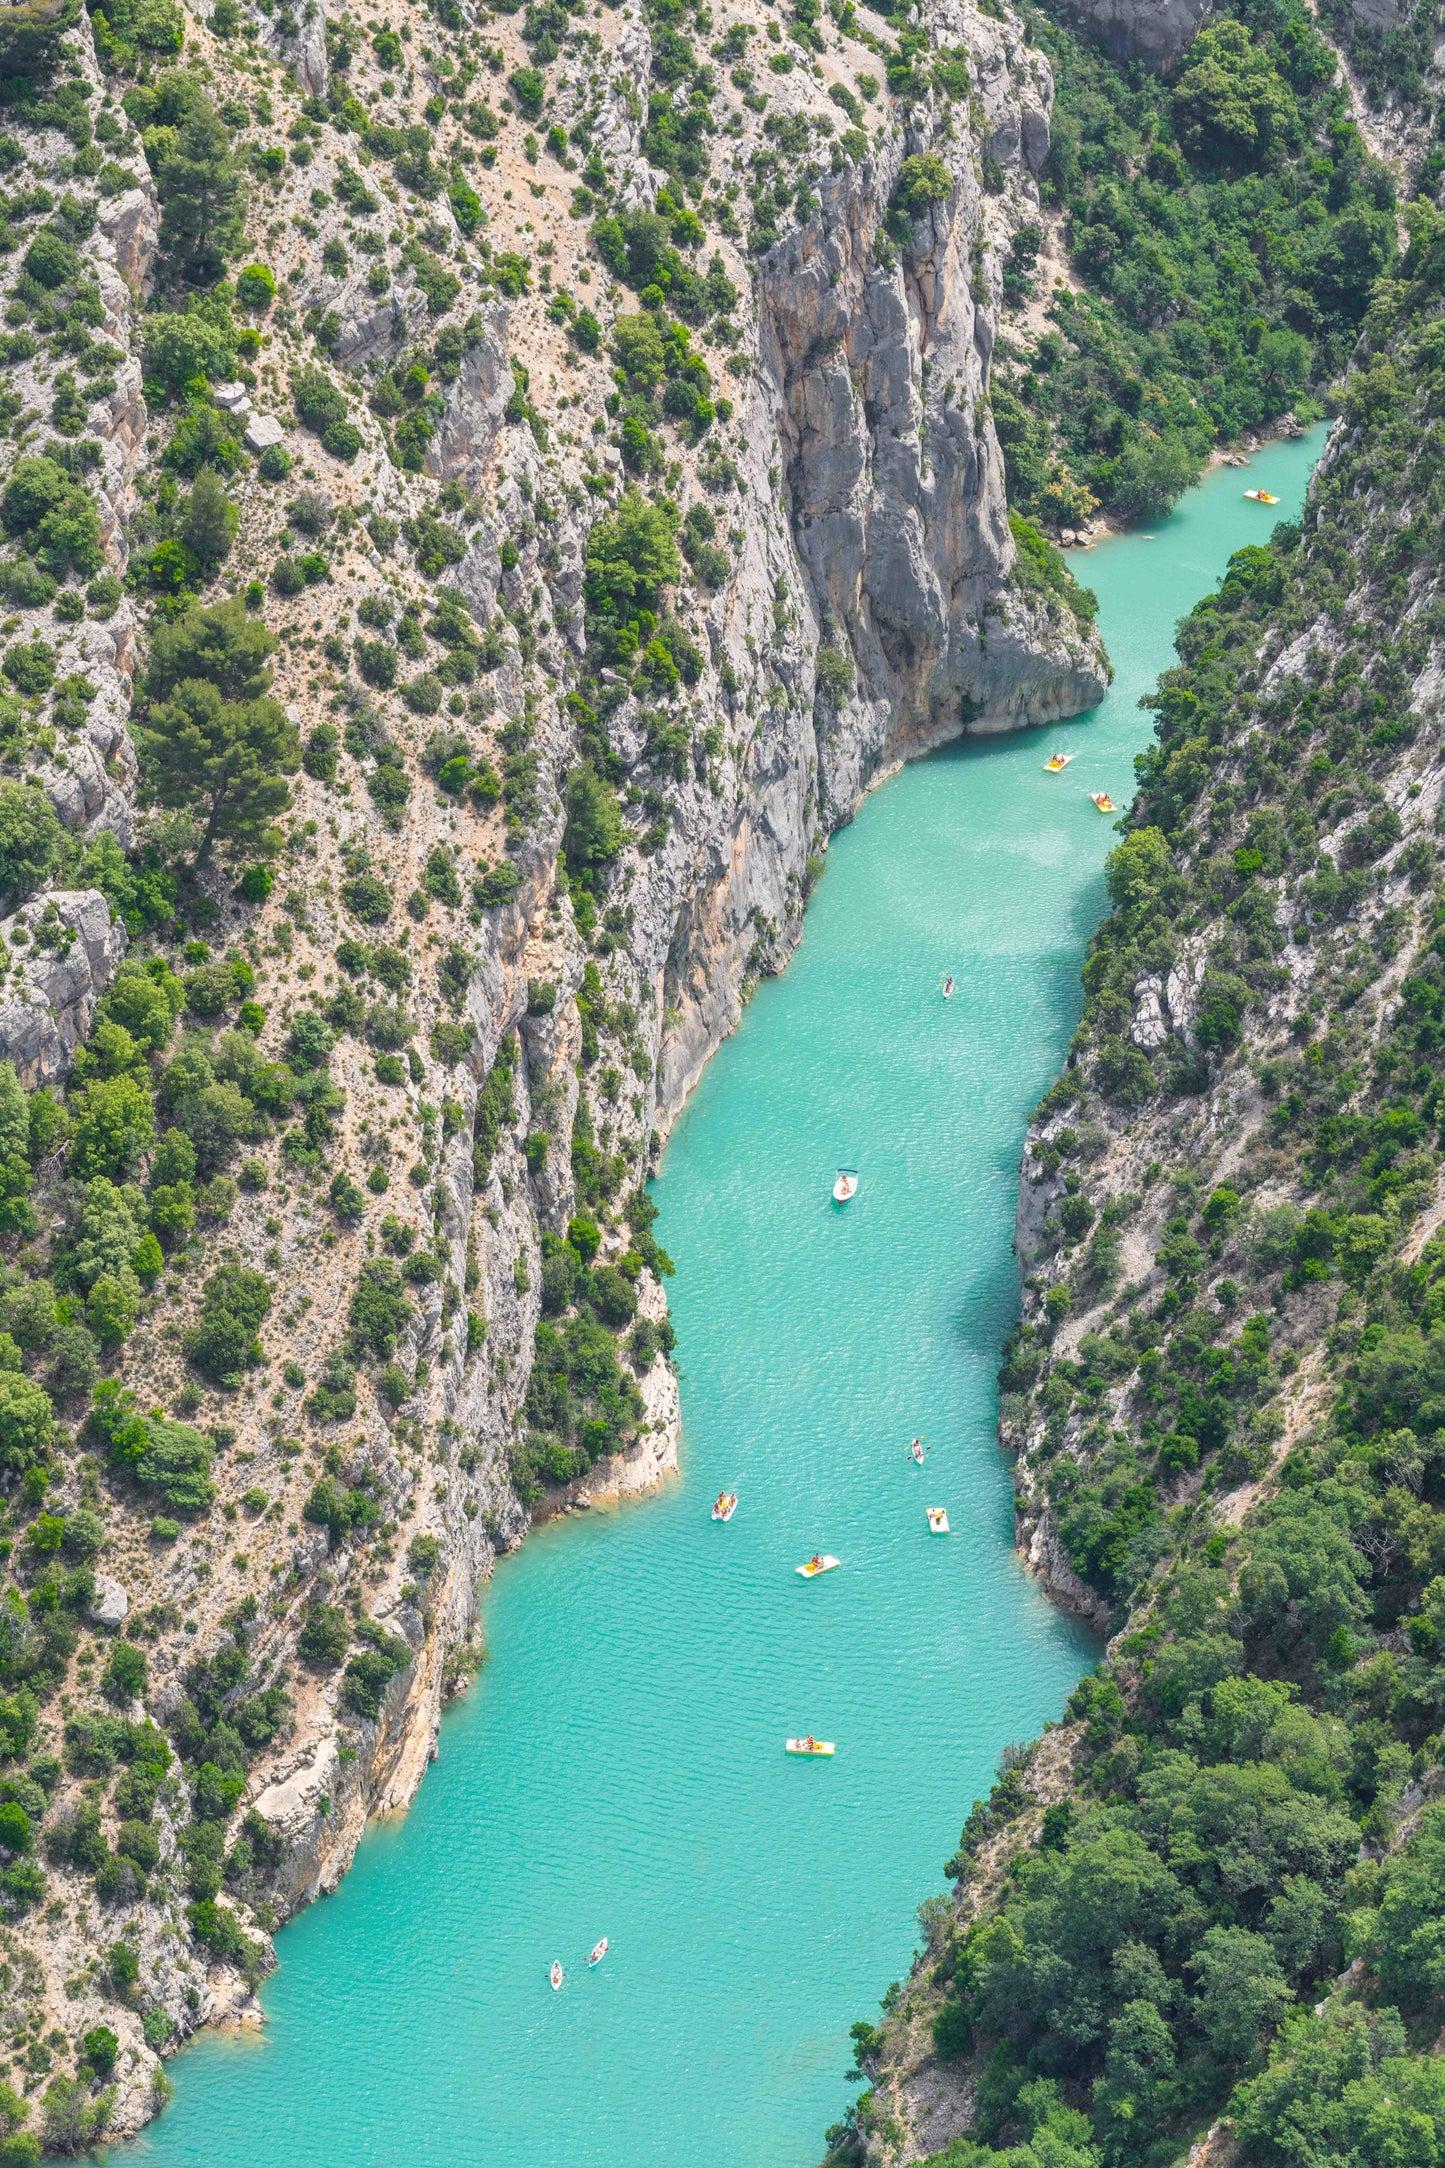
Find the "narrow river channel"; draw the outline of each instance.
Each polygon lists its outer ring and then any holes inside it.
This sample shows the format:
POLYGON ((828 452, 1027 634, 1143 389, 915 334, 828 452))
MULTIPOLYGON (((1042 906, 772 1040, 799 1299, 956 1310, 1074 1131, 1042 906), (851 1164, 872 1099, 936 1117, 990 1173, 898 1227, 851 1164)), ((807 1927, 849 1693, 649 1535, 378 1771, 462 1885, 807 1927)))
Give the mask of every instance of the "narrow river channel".
POLYGON ((173 2065, 175 2105, 133 2150, 155 2168, 810 2168, 846 2095, 847 2028, 909 1964, 914 1907, 936 1889, 972 1798, 987 1789, 999 1751, 1054 1716, 1094 1648, 1033 1586, 1011 1550, 1010 1477, 994 1440, 996 1359, 1017 1302, 1011 1242, 1020 1144, 1029 1109, 1058 1068, 1078 1011, 1081 952, 1103 904, 1102 862, 1116 836, 1088 793, 1130 798, 1133 756, 1151 734, 1136 701, 1171 658, 1172 628, 1240 547, 1298 509, 1323 433, 1258 455, 1249 476, 1216 470, 1155 533, 1111 540, 1074 564, 1096 591, 1117 681, 1099 710, 1072 725, 951 748, 902 772, 837 836, 793 967, 761 989, 676 1127, 656 1188, 679 1338, 685 1436, 681 1479, 652 1500, 541 1529, 497 1573, 485 1605, 490 1664, 444 1725, 441 1754, 408 1818, 370 1833, 342 1890, 284 1930, 262 2037, 202 2039, 173 2065), (832 1762, 787 1760, 784 1736, 809 1730, 838 1743, 832 1762), (828 1197, 840 1161, 860 1169, 860 1194, 842 1211, 828 1197), (816 1549, 836 1554, 842 1569, 811 1585, 793 1570, 816 1549), (721 1486, 740 1493, 730 1526, 708 1518, 721 1486), (1281 497, 1277 515, 1243 500, 1245 479, 1281 497), (931 1539, 924 1507, 945 1505, 953 1533, 931 1539), (1042 772, 1056 747, 1075 756, 1062 776, 1042 772), (589 1973, 585 1954, 605 1934, 610 1955, 589 1973), (554 1956, 568 1972, 561 1993, 546 1984, 554 1956))

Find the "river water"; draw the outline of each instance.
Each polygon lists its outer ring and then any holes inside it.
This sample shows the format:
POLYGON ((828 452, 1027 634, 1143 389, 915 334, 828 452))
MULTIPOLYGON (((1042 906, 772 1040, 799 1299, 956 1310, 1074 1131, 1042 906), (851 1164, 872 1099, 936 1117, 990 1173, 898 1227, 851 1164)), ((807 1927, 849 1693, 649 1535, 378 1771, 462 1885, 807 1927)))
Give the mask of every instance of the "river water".
POLYGON ((205 2037, 172 2064, 176 2103, 135 2148, 155 2168, 808 2168, 846 2099, 847 2029, 910 1962, 915 1905, 930 1894, 1003 1745, 1038 1731, 1097 1652, 1032 1586, 1011 1550, 1010 1479, 994 1439, 997 1350, 1017 1307, 1011 1240, 1020 1144, 1029 1109, 1058 1068, 1078 1011, 1080 954, 1102 908, 1102 860, 1116 836, 1088 793, 1126 803, 1149 722, 1136 701, 1171 658, 1172 627, 1242 546, 1298 507, 1322 434, 1260 454, 1248 480, 1281 496, 1278 515, 1245 502, 1238 472, 1217 471, 1152 535, 1113 539, 1074 563, 1096 592, 1117 678, 1105 703, 1081 722, 948 749, 899 774, 835 840, 794 965, 761 989, 677 1124, 655 1189, 671 1254, 685 1430, 681 1479, 650 1500, 543 1528, 498 1569, 484 1608, 490 1664, 443 1726, 441 1755, 409 1816, 370 1832, 342 1889, 284 1930, 261 2037, 205 2037), (832 1762, 786 1759, 784 1736, 809 1730, 838 1744, 832 1762), (840 1211, 828 1195, 839 1162, 860 1168, 860 1194, 840 1211), (793 1570, 817 1548, 838 1555, 842 1569, 810 1585, 793 1570), (741 1497, 730 1526, 710 1522, 710 1501, 725 1484, 741 1497), (924 1507, 942 1504, 953 1532, 930 1538, 924 1507), (1075 755, 1062 777, 1041 767, 1055 747, 1075 755), (605 1933, 612 1948, 593 1973, 585 1953, 605 1933), (546 1984, 554 1956, 568 1973, 561 1993, 546 1984))

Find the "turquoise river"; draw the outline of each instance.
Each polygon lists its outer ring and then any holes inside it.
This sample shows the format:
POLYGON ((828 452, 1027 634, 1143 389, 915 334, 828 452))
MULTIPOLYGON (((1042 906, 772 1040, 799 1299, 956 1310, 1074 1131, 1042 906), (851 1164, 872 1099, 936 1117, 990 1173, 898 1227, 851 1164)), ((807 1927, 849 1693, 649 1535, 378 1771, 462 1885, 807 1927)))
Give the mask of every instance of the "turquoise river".
POLYGON ((1074 567, 1096 590, 1117 681, 1098 711, 1070 725, 954 746, 903 771, 835 838, 794 964, 759 992, 675 1127, 656 1186, 679 1340, 685 1434, 680 1478, 649 1500, 544 1527, 498 1569, 484 1605, 489 1664, 443 1725, 441 1753, 409 1815, 370 1832, 342 1889, 283 1931, 260 2036, 202 2038, 172 2065, 175 2104, 132 2150, 154 2168, 809 2168, 847 2098, 848 2028, 909 1965, 914 1923, 1004 1745, 1037 1732, 1097 1650, 1032 1584, 1011 1548, 1010 1475, 994 1438, 996 1360, 1018 1299, 1011 1244, 1020 1146, 1029 1110, 1058 1068, 1079 1008, 1078 965, 1103 903, 1102 862, 1116 836, 1088 793, 1130 798, 1133 756, 1150 734, 1137 700, 1170 659, 1175 621, 1219 578, 1229 553, 1297 510, 1322 434, 1259 454, 1249 479, 1281 496, 1279 516, 1244 501, 1241 474, 1216 470, 1153 535, 1108 540, 1074 567), (832 1762, 786 1759, 784 1736, 809 1729, 838 1743, 832 1762), (860 1167, 860 1195, 843 1211, 828 1196, 837 1163, 860 1167), (837 1554, 843 1569, 811 1585, 793 1570, 817 1548, 837 1554), (731 1525, 713 1525, 708 1507, 724 1484, 741 1497, 731 1525), (950 1513, 949 1538, 929 1538, 925 1505, 950 1513), (1075 756, 1061 777, 1042 772, 1056 746, 1075 756), (605 1934, 611 1953, 590 1973, 585 1954, 605 1934))

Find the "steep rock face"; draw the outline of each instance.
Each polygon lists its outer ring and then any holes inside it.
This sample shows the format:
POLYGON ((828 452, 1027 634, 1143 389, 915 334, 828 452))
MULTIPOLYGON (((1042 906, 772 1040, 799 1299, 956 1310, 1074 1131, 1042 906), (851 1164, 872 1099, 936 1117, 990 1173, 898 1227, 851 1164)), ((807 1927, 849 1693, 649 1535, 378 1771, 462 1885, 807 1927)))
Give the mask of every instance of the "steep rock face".
MULTIPOLYGON (((444 1003, 418 938, 406 1000, 421 1065, 374 1128, 375 1054, 359 1035, 340 1036, 330 1070, 345 1098, 327 1167, 386 1170, 400 1126, 440 1126, 411 1170, 442 1277, 413 1287, 394 1353, 410 1390, 394 1409, 367 1390, 343 1425, 319 1433, 347 1485, 366 1485, 389 1535, 336 1541, 304 1517, 291 1424, 314 1445, 299 1396, 274 1420, 248 1397, 233 1405, 236 1453, 217 1465, 223 1510, 259 1486, 277 1509, 248 1524, 246 1559, 212 1558, 204 1528, 163 1549, 133 1513, 106 1550, 134 1617, 170 1605, 196 1632, 151 1646, 148 1706, 162 1723, 180 1708, 188 1665, 227 1633, 245 1567, 269 1593, 245 1631, 253 1676, 287 1675, 295 1727, 252 1762, 245 1799, 279 1840, 274 1869, 222 1891, 252 1939, 341 1878, 370 1814, 404 1807, 434 1750, 442 1704, 468 1673, 481 1592, 496 1557, 521 1542, 534 1511, 594 1508, 666 1478, 679 1452, 677 1377, 664 1357, 637 1360, 643 1412, 634 1444, 537 1503, 515 1469, 541 1308, 543 1237, 562 1234, 577 1204, 573 1125, 582 1097, 631 1189, 759 976, 787 962, 826 837, 897 762, 967 728, 1006 728, 1081 711, 1100 697, 1108 672, 1096 637, 1018 583, 987 394, 1003 258, 1015 227, 1033 217, 1048 139, 1049 71, 1012 24, 939 0, 929 29, 973 58, 968 101, 914 103, 905 131, 884 120, 869 155, 819 179, 820 211, 759 263, 728 243, 736 419, 698 446, 679 435, 665 485, 683 510, 711 503, 732 552, 725 579, 680 586, 676 606, 698 648, 697 679, 670 709, 682 753, 658 749, 658 695, 603 667, 606 736, 624 805, 646 808, 593 897, 608 937, 587 939, 557 868, 579 729, 565 698, 589 649, 583 574, 589 533, 627 480, 603 416, 614 385, 607 357, 580 358, 537 297, 489 301, 446 386, 422 475, 393 462, 360 397, 366 442, 349 468, 321 467, 273 372, 253 388, 351 526, 333 530, 333 580, 306 592, 307 634, 345 629, 360 597, 397 589, 424 610, 438 581, 367 540, 366 515, 404 523, 437 510, 436 481, 468 492, 464 555, 443 575, 505 639, 469 717, 517 730, 535 766, 535 808, 513 826, 421 787, 389 823, 368 806, 359 760, 336 794, 297 776, 296 881, 308 884, 303 917, 241 908, 229 878, 203 877, 221 932, 256 956, 264 1054, 284 1059, 291 1008, 334 980, 339 940, 357 931, 339 903, 341 848, 364 847, 396 899, 409 896, 438 847, 464 871, 506 865, 520 881, 508 900, 447 919, 447 939, 464 945, 464 992, 444 1003), (346 1596, 410 1653, 371 1717, 295 1661, 308 1610, 346 1596), (899 244, 884 233, 905 156, 944 157, 953 186, 899 244), (575 417, 535 430, 512 402, 515 360, 541 384, 565 365, 575 417), (507 1105, 484 1152, 478 1111, 500 1059, 509 1066, 507 1105), (443 1061, 431 1036, 437 1023, 472 1025, 471 1053, 443 1061), (407 1562, 414 1537, 439 1546, 433 1568, 407 1562), (985 156, 1003 178, 984 193, 985 156)), ((275 1292, 266 1356, 314 1384, 345 1339, 359 1244, 406 1194, 400 1155, 365 1230, 317 1242, 322 1176, 238 1196, 223 1240, 265 1262, 275 1292)), ((67 669, 98 685, 84 730, 65 737, 41 776, 68 829, 130 836, 137 773, 124 725, 136 655, 129 603, 104 623, 39 620, 67 669)), ((123 568, 129 490, 146 442, 133 297, 146 291, 156 244, 155 194, 143 183, 108 202, 91 247, 111 338, 125 350, 115 392, 93 410, 107 551, 123 568)), ((226 1965, 197 1969, 179 1910, 186 1792, 174 1779, 161 1803, 161 1871, 135 1922, 148 2003, 177 2029, 255 2012, 226 1965)), ((642 152, 653 52, 645 23, 607 23, 606 85, 594 88, 592 51, 563 54, 554 82, 560 120, 588 119, 624 207, 654 204, 666 179, 642 152)), ((69 2029, 113 2022, 124 2040, 116 2130, 133 2129, 156 2108, 139 2011, 62 1992, 112 1936, 81 1871, 59 1863, 53 1876, 77 1923, 45 1946, 49 2002, 69 2029)), ((13 1054, 30 1082, 62 1076, 125 943, 94 897, 60 978, 15 1001, 13 1054)), ((407 267, 387 299, 313 261, 308 299, 341 322, 330 365, 376 373, 428 332, 429 304, 407 267)), ((269 577, 285 512, 278 492, 247 472, 232 481, 242 518, 227 584, 269 577)), ((127 1347, 125 1376, 147 1405, 174 1405, 186 1382, 178 1350, 200 1273, 170 1299, 179 1329, 127 1347)), ((303 733, 338 712, 307 661, 281 650, 276 688, 303 733)), ((772 89, 773 116, 837 110, 801 68, 772 89)), ((311 15, 296 68, 311 90, 325 83, 325 19, 311 15)), ((344 230, 310 170, 312 259, 344 230)), ((594 286, 595 255, 585 273, 605 333, 636 299, 594 286)), ((662 1287, 641 1275, 639 1314, 662 1315, 662 1287)), ((626 1253, 622 1227, 607 1230, 603 1263, 626 1253)), ((67 1477, 50 1500, 62 1512, 82 1495, 67 1477)), ((444 196, 428 212, 446 234, 455 224, 444 196)))
MULTIPOLYGON (((757 368, 743 395, 741 481, 746 517, 736 577, 708 603, 701 704, 722 721, 727 743, 715 761, 671 777, 666 840, 648 855, 628 855, 601 901, 626 902, 627 943, 603 969, 604 990, 635 1005, 638 1096, 615 1107, 612 1147, 643 1168, 759 975, 782 967, 800 933, 810 858, 891 766, 967 727, 1009 727, 1078 712, 1101 697, 1108 671, 1098 641, 1015 590, 1000 456, 985 406, 1001 260, 1013 228, 1036 204, 1033 175, 1047 153, 1048 68, 992 20, 950 8, 939 37, 976 39, 984 127, 945 143, 957 184, 894 265, 880 262, 877 241, 903 157, 936 141, 928 124, 879 159, 824 183, 822 214, 764 260, 754 306, 739 298, 757 368), (856 690, 836 705, 816 692, 816 657, 826 644, 848 653, 856 690), (985 200, 977 172, 985 148, 1005 168, 1007 196, 985 200)), ((510 1469, 538 1319, 542 1232, 564 1229, 576 1201, 566 1141, 578 1092, 578 991, 587 955, 555 873, 573 731, 559 701, 537 711, 542 810, 519 858, 525 885, 474 933, 466 1011, 478 1035, 473 1059, 450 1081, 462 1118, 436 1172, 438 1223, 459 1279, 471 1256, 487 1344, 470 1355, 447 1326, 439 1291, 422 1289, 397 1358, 425 1366, 426 1385, 398 1412, 437 1421, 455 1438, 446 1498, 425 1518, 444 1546, 415 1666, 396 1685, 359 1760, 334 1771, 335 1696, 304 1703, 283 1756, 257 1765, 250 1795, 284 1840, 276 1904, 282 1914, 340 1878, 370 1811, 404 1804, 432 1749, 449 1674, 445 1652, 468 1640, 494 1556, 520 1542, 530 1515, 516 1501, 510 1469), (515 1115, 479 1188, 469 1147, 479 1085, 516 1030, 515 1115), (519 1140, 531 1131, 551 1140, 539 1166, 524 1163, 519 1140), (529 1015, 529 987, 553 989, 548 1013, 529 1015)), ((453 385, 427 459, 428 472, 494 493, 452 578, 481 616, 536 595, 537 543, 499 572, 498 539, 531 532, 548 469, 526 422, 506 420, 513 354, 535 366, 506 306, 494 304, 453 385)), ((538 659, 558 675, 586 643, 581 574, 592 509, 580 492, 554 507, 545 534, 551 624, 541 622, 538 659)), ((557 1494, 554 1509, 630 1494, 677 1464, 676 1379, 660 1359, 641 1383, 648 1415, 637 1447, 557 1494)), ((629 172, 625 200, 650 203, 662 181, 637 150, 636 84, 646 84, 651 48, 642 26, 624 26, 597 129, 629 172)), ((267 1628, 258 1652, 292 1641, 314 1576, 346 1571, 313 1536, 296 1545, 296 1609, 267 1628)), ((342 331, 349 359, 396 351, 412 327, 401 299, 342 331)), ((608 734, 626 772, 648 771, 648 701, 629 693, 608 716, 608 734)), ((294 1351, 309 1372, 334 1334, 341 1298, 319 1290, 294 1351)), ((383 1421, 368 1420, 364 1458, 400 1505, 405 1487, 383 1421)), ((523 672, 511 656, 491 681, 504 713, 524 707, 523 672)), ((373 477, 387 510, 406 516, 408 482, 383 464, 373 477)), ((425 854, 430 831, 418 824, 400 846, 408 863, 425 854)), ((374 1615, 389 1623, 405 1609, 383 1593, 374 1615)), ((599 445, 591 465, 616 472, 616 451, 599 445)))
MULTIPOLYGON (((893 162, 866 174, 863 188, 838 179, 825 190, 823 217, 781 246, 767 262, 760 295, 761 351, 775 394, 798 555, 807 577, 820 643, 847 641, 856 664, 856 694, 823 742, 824 794, 831 825, 847 817, 877 770, 971 727, 1006 728, 1076 713, 1100 699, 1107 681, 1097 640, 1024 611, 1006 587, 1015 553, 1007 522, 1002 459, 984 405, 995 327, 993 299, 982 264, 987 239, 983 197, 969 149, 954 157, 952 194, 919 219, 898 263, 879 263, 879 227, 905 154, 925 151, 928 137, 895 142, 893 162)), ((1033 74, 991 131, 1025 186, 1048 145, 1039 80, 1033 74)), ((990 77, 998 110, 1000 72, 990 77)))
MULTIPOLYGON (((1069 0, 1070 8, 1094 29, 1112 58, 1124 64, 1139 60, 1157 73, 1171 74, 1209 12, 1210 0, 1069 0)), ((1366 0, 1367 5, 1389 5, 1391 0, 1366 0)))
POLYGON ((0 952, 18 959, 15 972, 0 1001, 0 1059, 10 1060, 26 1090, 61 1082, 71 1072, 76 1048, 87 1035, 97 1005, 127 948, 126 929, 112 919, 106 899, 96 890, 55 893, 30 903, 0 923, 0 952))
MULTIPOLYGON (((714 766, 671 778, 672 821, 660 849, 619 866, 612 894, 627 901, 628 939, 603 981, 636 1005, 640 1096, 616 1107, 615 1146, 645 1165, 651 1135, 665 1133, 710 1055, 736 1023, 749 981, 784 964, 801 930, 809 858, 892 765, 966 727, 1007 727, 1076 712, 1100 698, 1108 673, 1097 639, 1048 618, 1014 587, 1000 454, 984 409, 1000 260, 1047 148, 1048 71, 1036 54, 1011 75, 996 25, 960 15, 948 34, 978 31, 987 132, 953 146, 957 185, 899 264, 877 262, 877 237, 907 146, 826 184, 822 215, 764 262, 751 337, 758 363, 742 415, 746 525, 737 577, 709 603, 703 693, 730 741, 714 766), (850 653, 856 691, 836 706, 815 697, 816 655, 828 643, 850 653), (976 174, 985 143, 1008 172, 1008 203, 987 205, 976 174)), ((398 1359, 425 1364, 426 1383, 399 1413, 436 1419, 459 1441, 446 1496, 425 1519, 443 1544, 413 1668, 397 1681, 357 1760, 337 1768, 335 1692, 304 1700, 283 1754, 257 1765, 249 1795, 284 1842, 274 1901, 281 1917, 341 1877, 370 1812, 404 1805, 433 1750, 453 1649, 472 1635, 480 1591, 496 1555, 520 1542, 530 1517, 513 1492, 509 1456, 525 1397, 539 1307, 541 1233, 564 1228, 576 1202, 566 1141, 578 1092, 578 991, 587 955, 554 875, 572 733, 560 706, 539 713, 543 808, 520 859, 525 885, 474 934, 466 1011, 478 1034, 473 1060, 451 1082, 463 1118, 437 1169, 437 1215, 458 1279, 472 1258, 487 1344, 470 1356, 447 1328, 439 1291, 422 1290, 398 1359), (479 1189, 469 1145, 479 1083, 516 1030, 515 1116, 479 1189), (524 1165, 518 1139, 532 1131, 551 1139, 540 1165, 524 1165), (529 987, 553 989, 549 1011, 529 1015, 529 987)), ((496 492, 453 579, 481 615, 533 593, 534 558, 498 572, 497 539, 527 530, 548 476, 531 431, 503 414, 512 391, 510 311, 497 304, 453 385, 426 463, 437 477, 496 492)), ((675 1376, 660 1358, 641 1382, 646 1414, 638 1445, 549 1499, 563 1510, 635 1493, 676 1466, 679 1430, 675 1376)), ((586 643, 581 571, 591 513, 585 500, 558 504, 546 533, 552 627, 542 626, 539 657, 557 671, 586 643)), ((345 1576, 314 1536, 297 1543, 295 1612, 268 1625, 257 1653, 292 1642, 315 1575, 345 1576)), ((647 766, 647 703, 630 694, 609 715, 608 734, 627 771, 647 766)), ((389 304, 345 334, 351 354, 391 350, 408 329, 389 304)), ((334 1333, 338 1302, 320 1291, 294 1350, 309 1371, 334 1333)), ((400 1505, 404 1484, 382 1421, 369 1421, 364 1458, 400 1505)), ((648 73, 646 33, 628 29, 616 57, 619 79, 648 73)), ((521 671, 508 659, 493 680, 504 711, 523 707, 521 671)), ((632 103, 620 93, 609 105, 620 156, 637 129, 632 103)), ((662 179, 634 155, 631 192, 648 202, 662 179)), ((406 512, 404 477, 378 472, 388 508, 406 512)), ((405 1632, 407 1606, 383 1594, 374 1615, 405 1632)), ((645 1282, 640 1308, 662 1308, 662 1290, 645 1282)), ((413 861, 427 843, 420 829, 404 845, 413 861)))

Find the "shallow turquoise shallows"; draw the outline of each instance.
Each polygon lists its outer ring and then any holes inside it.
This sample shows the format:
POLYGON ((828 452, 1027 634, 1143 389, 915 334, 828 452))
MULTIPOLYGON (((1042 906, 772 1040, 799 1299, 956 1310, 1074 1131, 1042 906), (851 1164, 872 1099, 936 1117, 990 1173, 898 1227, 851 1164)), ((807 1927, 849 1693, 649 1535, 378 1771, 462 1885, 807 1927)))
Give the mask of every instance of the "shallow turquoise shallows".
POLYGON ((1109 542, 1083 561, 1119 677, 1103 707, 1077 724, 951 749, 902 773, 835 840, 796 963, 759 993, 678 1123, 656 1188, 680 1341, 685 1435, 681 1478, 655 1499, 543 1529, 498 1570, 486 1604, 490 1665, 443 1729, 441 1756, 409 1817, 370 1833, 342 1890, 284 1931, 261 2039, 204 2039, 172 2066, 177 2101, 137 2149, 160 2168, 809 2168, 847 2097, 848 2030, 910 1962, 915 1905, 937 1889, 972 1798, 987 1789, 999 1751, 1054 1716, 1094 1649, 1031 1585, 1010 1547, 1010 1478, 994 1441, 997 1350, 1017 1304, 1011 1241, 1019 1148, 1029 1108, 1058 1067, 1077 1012, 1080 953, 1102 907, 1101 862, 1116 836, 1088 793, 1127 800, 1149 721, 1135 703, 1170 656, 1173 626, 1243 542, 1266 538, 1275 516, 1242 500, 1246 478, 1298 508, 1319 435, 1210 478, 1156 534, 1109 542), (784 1737, 809 1730, 838 1744, 832 1762, 786 1759, 784 1737), (839 1162, 861 1170, 859 1196, 840 1210, 828 1193, 839 1162), (810 1585, 793 1570, 816 1549, 837 1554, 842 1569, 810 1585), (708 1517, 721 1486, 740 1494, 730 1526, 708 1517), (924 1508, 945 1506, 952 1534, 930 1537, 924 1508), (1042 772, 1055 747, 1076 756, 1062 777, 1042 772), (585 1956, 603 1934, 612 1947, 593 1973, 585 1956))

